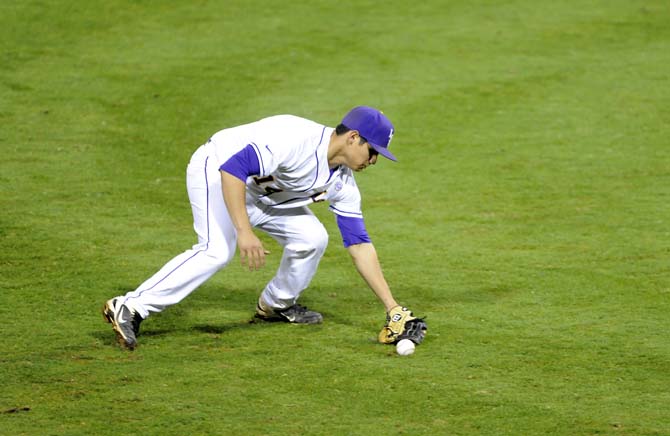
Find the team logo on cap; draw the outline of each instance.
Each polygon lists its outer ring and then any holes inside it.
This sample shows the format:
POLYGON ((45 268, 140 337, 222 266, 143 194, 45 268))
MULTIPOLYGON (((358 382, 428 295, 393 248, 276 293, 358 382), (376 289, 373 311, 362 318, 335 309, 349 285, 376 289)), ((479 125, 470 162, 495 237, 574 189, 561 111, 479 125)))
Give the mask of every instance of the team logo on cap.
POLYGON ((392 139, 394 134, 394 130, 392 129, 391 128, 389 135, 388 142, 387 146, 390 145, 392 139))

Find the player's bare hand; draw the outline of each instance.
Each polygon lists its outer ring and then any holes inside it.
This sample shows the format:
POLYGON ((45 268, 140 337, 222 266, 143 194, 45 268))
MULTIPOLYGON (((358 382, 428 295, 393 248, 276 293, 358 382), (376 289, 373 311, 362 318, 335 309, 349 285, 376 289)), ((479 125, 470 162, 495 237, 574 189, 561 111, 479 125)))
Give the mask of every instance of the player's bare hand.
POLYGON ((238 234, 238 246, 242 265, 248 266, 249 270, 257 270, 261 268, 265 265, 265 255, 269 253, 269 252, 265 250, 260 240, 253 232, 249 231, 250 232, 242 232, 238 234))

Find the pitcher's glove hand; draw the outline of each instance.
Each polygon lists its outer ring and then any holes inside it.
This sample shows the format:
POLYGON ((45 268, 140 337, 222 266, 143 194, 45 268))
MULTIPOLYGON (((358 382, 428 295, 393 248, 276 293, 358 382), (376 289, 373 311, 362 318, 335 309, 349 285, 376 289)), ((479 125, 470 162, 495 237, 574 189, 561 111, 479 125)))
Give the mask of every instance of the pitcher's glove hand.
POLYGON ((412 312, 408 308, 398 305, 391 309, 387 314, 387 318, 386 323, 379 334, 378 339, 380 343, 387 344, 392 344, 404 339, 409 339, 416 344, 420 344, 424 339, 427 329, 427 325, 422 318, 414 317, 412 312))

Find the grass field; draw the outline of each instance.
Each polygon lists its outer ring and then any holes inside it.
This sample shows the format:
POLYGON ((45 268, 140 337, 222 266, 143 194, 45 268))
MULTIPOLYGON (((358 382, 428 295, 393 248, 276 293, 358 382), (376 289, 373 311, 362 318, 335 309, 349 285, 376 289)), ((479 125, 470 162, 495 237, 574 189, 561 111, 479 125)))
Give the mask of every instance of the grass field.
POLYGON ((42 1, 0 2, 0 388, 0 435, 398 435, 669 435, 670 431, 670 6, 665 0, 507 1, 226 1, 42 1), (331 232, 331 243, 303 303, 324 313, 324 325, 310 326, 248 324, 259 292, 275 271, 280 253, 276 243, 263 239, 273 252, 264 270, 250 274, 235 261, 182 303, 146 321, 135 353, 121 351, 99 311, 106 298, 132 290, 173 256, 195 243, 185 185, 185 168, 192 152, 216 130, 281 112, 301 115, 334 127, 349 108, 360 103, 381 107, 397 126, 392 149, 400 162, 382 162, 356 178, 363 192, 366 221, 396 298, 428 319, 430 334, 412 357, 401 357, 374 340, 384 320, 383 309, 356 273, 325 205, 312 208, 331 232))

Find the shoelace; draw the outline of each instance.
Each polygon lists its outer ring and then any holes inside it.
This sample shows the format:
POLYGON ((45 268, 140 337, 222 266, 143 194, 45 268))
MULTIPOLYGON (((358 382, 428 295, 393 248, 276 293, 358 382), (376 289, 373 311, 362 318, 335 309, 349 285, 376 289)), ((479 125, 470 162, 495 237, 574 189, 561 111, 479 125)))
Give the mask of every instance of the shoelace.
POLYGON ((302 314, 307 312, 308 311, 307 307, 298 304, 294 304, 296 305, 290 307, 286 309, 286 312, 294 312, 302 314))
POLYGON ((142 321, 142 320, 141 316, 137 313, 136 312, 133 316, 131 320, 134 332, 135 332, 136 335, 139 332, 140 324, 142 321))

